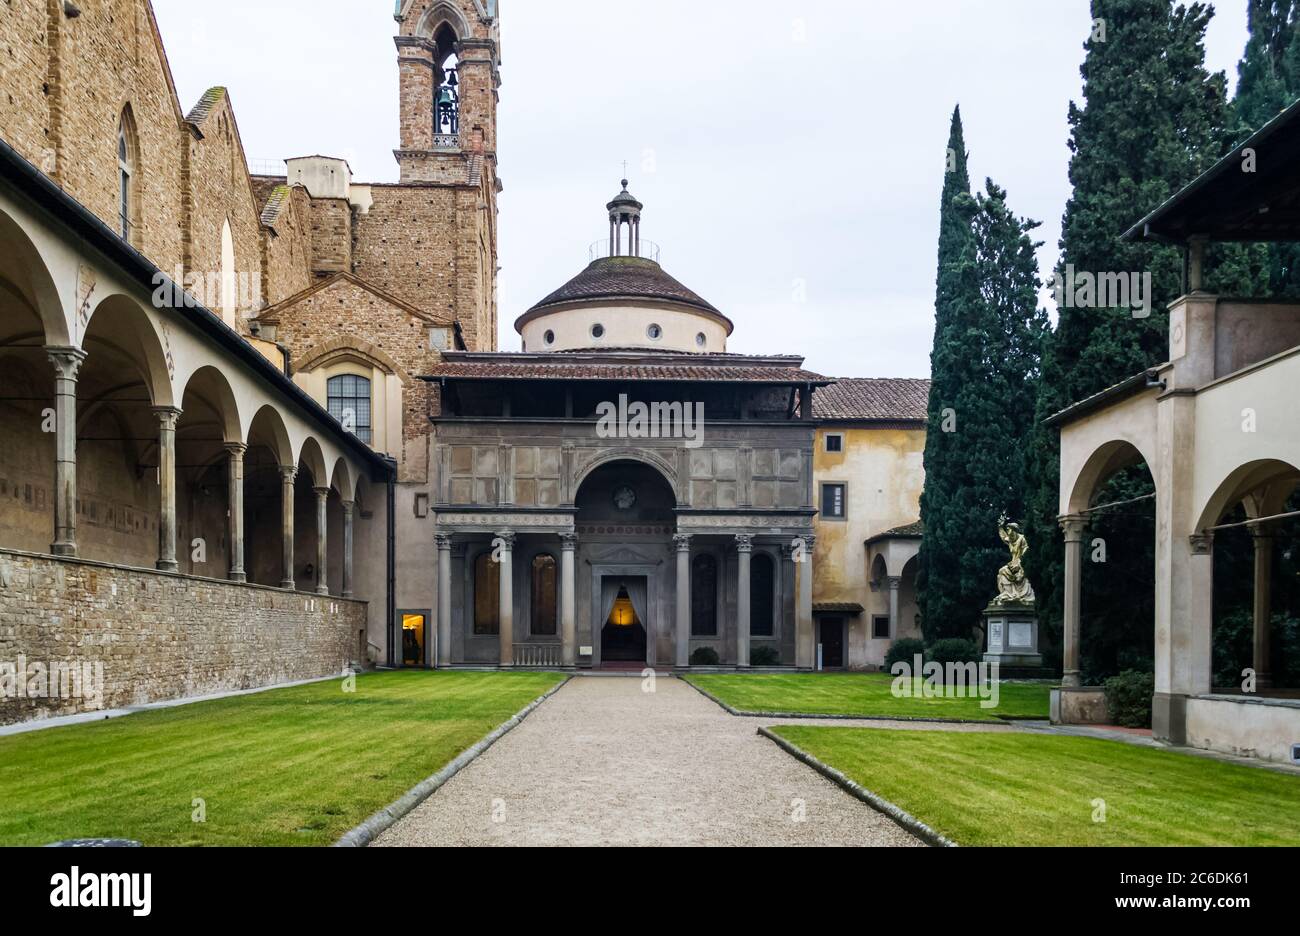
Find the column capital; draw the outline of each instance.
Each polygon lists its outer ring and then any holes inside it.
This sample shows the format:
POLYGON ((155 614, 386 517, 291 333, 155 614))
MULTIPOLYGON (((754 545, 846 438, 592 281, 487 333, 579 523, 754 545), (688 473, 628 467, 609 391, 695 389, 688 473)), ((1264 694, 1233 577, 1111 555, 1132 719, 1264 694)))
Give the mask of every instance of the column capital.
POLYGON ((345 516, 350 516, 354 514, 355 508, 355 501, 349 500, 342 500, 341 503, 342 510, 345 516))
POLYGON ((1271 521, 1258 521, 1249 523, 1248 527, 1248 531, 1255 541, 1257 545, 1274 540, 1276 537, 1277 530, 1276 523, 1271 521))
POLYGON ((291 483, 296 480, 298 470, 296 466, 285 466, 281 465, 279 469, 281 476, 282 482, 291 483))
POLYGON ((317 497, 323 499, 327 498, 331 490, 330 486, 314 486, 313 491, 317 497))
POLYGON ((495 535, 495 539, 499 542, 506 551, 512 551, 517 540, 517 534, 511 531, 498 531, 495 535))
POLYGON ((1071 515, 1058 518, 1058 522, 1067 543, 1082 543, 1090 520, 1084 515, 1071 515))
POLYGON ((901 589, 902 580, 902 576, 888 576, 887 579, 888 586, 891 591, 897 591, 901 589))
POLYGON ((559 534, 562 550, 566 552, 572 552, 576 550, 579 540, 577 532, 563 532, 559 534))
POLYGON ((693 534, 678 533, 673 535, 673 542, 675 547, 675 551, 681 553, 690 551, 693 538, 693 534))
POLYGON ((744 554, 752 553, 753 549, 754 538, 754 534, 735 534, 735 541, 737 552, 744 554))
POLYGON ((436 548, 440 551, 450 552, 453 545, 454 535, 450 533, 435 533, 434 537, 436 548))
POLYGON ((57 378, 73 381, 77 380, 80 368, 88 356, 84 350, 73 347, 54 346, 45 348, 48 357, 55 369, 57 378))
POLYGON ((1214 537, 1213 533, 1199 533, 1190 535, 1189 541, 1193 555, 1203 556, 1212 554, 1213 549, 1214 537))
POLYGON ((241 442, 233 442, 231 443, 224 443, 223 448, 232 458, 242 458, 246 453, 248 449, 248 445, 241 442))
POLYGON ((160 425, 163 430, 175 430, 182 412, 180 408, 172 406, 154 406, 152 411, 159 421, 160 425))

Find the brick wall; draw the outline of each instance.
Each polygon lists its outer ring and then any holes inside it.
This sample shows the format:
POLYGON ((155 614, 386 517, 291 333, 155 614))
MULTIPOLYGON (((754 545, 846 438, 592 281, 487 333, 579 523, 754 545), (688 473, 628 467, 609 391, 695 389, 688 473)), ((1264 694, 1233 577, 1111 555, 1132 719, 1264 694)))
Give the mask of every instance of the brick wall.
MULTIPOLYGON (((256 687, 337 674, 360 657, 360 634, 366 626, 367 604, 263 588, 0 550, 0 664, 16 664, 20 653, 31 663, 103 663, 105 709, 256 687)), ((6 724, 91 710, 81 699, 0 700, 0 723, 6 724)))

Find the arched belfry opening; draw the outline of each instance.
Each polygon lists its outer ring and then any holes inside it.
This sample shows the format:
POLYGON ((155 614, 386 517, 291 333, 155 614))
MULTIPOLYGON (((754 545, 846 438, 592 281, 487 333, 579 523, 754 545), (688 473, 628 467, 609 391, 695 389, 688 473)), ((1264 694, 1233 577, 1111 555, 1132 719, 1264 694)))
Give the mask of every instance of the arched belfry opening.
POLYGON ((449 22, 444 22, 436 28, 433 39, 435 62, 435 73, 438 83, 434 99, 434 131, 435 135, 456 136, 460 131, 460 84, 458 72, 458 55, 459 41, 455 31, 449 22))

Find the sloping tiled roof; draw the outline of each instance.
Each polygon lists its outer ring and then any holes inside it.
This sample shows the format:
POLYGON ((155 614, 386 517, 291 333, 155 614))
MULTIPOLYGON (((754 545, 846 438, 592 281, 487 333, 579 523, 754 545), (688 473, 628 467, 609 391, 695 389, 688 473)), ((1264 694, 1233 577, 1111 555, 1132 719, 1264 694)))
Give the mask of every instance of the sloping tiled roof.
POLYGON ((446 352, 442 362, 427 375, 430 379, 495 380, 561 380, 748 383, 789 385, 824 384, 829 379, 803 369, 801 358, 768 358, 733 355, 644 354, 591 356, 575 360, 571 354, 517 354, 446 352))
POLYGON ((577 276, 533 307, 530 312, 550 306, 571 302, 598 299, 627 298, 645 298, 672 301, 694 306, 719 315, 719 310, 664 271, 658 263, 647 259, 623 256, 599 259, 592 263, 577 276))
POLYGON ((821 389, 814 396, 814 416, 822 420, 872 420, 925 421, 928 417, 929 380, 905 378, 845 378, 821 389))

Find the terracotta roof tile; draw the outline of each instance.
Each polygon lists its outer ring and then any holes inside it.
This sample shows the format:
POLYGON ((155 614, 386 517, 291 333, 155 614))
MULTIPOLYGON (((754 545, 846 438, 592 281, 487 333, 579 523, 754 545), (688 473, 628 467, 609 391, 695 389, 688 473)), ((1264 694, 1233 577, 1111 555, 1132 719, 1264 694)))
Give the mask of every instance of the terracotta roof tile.
POLYGON ((566 360, 569 356, 529 354, 508 355, 487 354, 476 360, 477 355, 461 352, 444 354, 444 360, 427 375, 430 379, 503 380, 585 380, 679 382, 760 383, 785 385, 826 382, 828 378, 802 369, 800 359, 757 358, 738 355, 663 355, 663 360, 647 360, 640 355, 628 360, 566 360))
POLYGON ((814 415, 820 420, 870 420, 925 421, 928 417, 929 380, 904 378, 845 378, 821 389, 814 396, 814 415))

